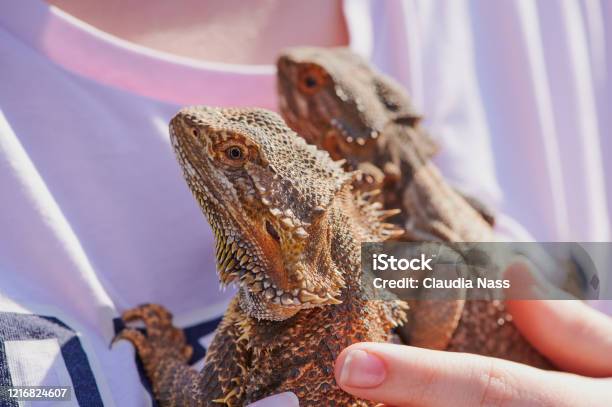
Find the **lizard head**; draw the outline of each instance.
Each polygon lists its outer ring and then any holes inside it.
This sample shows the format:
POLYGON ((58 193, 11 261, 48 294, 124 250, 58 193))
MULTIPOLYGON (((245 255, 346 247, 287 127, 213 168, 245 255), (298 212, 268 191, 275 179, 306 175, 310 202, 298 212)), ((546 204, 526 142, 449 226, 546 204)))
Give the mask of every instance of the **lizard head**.
POLYGON ((330 263, 329 231, 326 220, 327 210, 337 192, 349 185, 351 175, 342 170, 341 164, 332 161, 328 153, 316 149, 294 133, 277 114, 259 109, 232 109, 201 107, 189 107, 181 110, 170 122, 171 141, 187 182, 204 213, 215 235, 217 270, 222 284, 239 283, 241 308, 252 317, 271 320, 282 320, 290 317, 302 309, 338 303, 337 297, 344 284, 343 276, 330 263))
POLYGON ((421 118, 414 109, 407 94, 400 85, 390 78, 372 69, 366 61, 346 48, 329 48, 300 47, 287 50, 277 60, 277 83, 281 112, 288 125, 309 141, 330 152, 334 160, 343 158, 360 161, 374 161, 384 128, 390 123, 401 123, 410 126, 416 125, 421 118))

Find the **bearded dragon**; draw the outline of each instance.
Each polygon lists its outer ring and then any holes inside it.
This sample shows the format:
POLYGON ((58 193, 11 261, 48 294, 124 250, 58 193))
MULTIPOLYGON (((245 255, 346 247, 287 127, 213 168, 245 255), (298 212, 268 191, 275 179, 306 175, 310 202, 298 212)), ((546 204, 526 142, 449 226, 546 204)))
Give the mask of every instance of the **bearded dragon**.
POLYGON ((277 61, 278 90, 281 114, 289 126, 308 141, 328 151, 335 160, 345 159, 346 170, 359 169, 363 176, 357 187, 368 190, 382 188, 383 203, 388 209, 401 208, 394 222, 407 231, 405 238, 410 240, 475 241, 491 241, 493 217, 485 207, 474 199, 469 199, 448 185, 430 159, 438 151, 438 146, 420 124, 422 117, 418 114, 405 90, 393 79, 376 71, 363 59, 346 48, 317 48, 306 47, 289 49, 277 61))
POLYGON ((373 300, 371 292, 361 284, 360 241, 386 241, 402 232, 383 219, 390 214, 351 188, 355 174, 346 171, 326 153, 307 143, 286 126, 278 114, 258 109, 230 109, 190 106, 180 111, 170 122, 171 141, 188 185, 214 232, 216 243, 217 273, 222 284, 237 283, 239 290, 226 312, 207 353, 203 370, 198 373, 187 365, 191 352, 182 331, 172 326, 172 315, 160 305, 144 305, 125 312, 122 317, 127 323, 141 319, 146 325, 146 335, 131 327, 121 331, 117 338, 133 342, 151 382, 155 397, 162 406, 241 406, 279 392, 292 391, 297 395, 301 406, 373 406, 371 402, 354 398, 336 385, 333 372, 333 362, 345 346, 360 341, 388 342, 393 339, 393 329, 405 321, 407 305, 399 300, 373 300))
MULTIPOLYGON (((421 117, 416 111, 404 89, 392 79, 376 71, 363 59, 345 48, 320 48, 304 47, 287 50, 277 60, 277 73, 280 110, 288 125, 308 141, 328 151, 334 160, 344 160, 347 171, 357 169, 365 175, 356 181, 356 188, 367 190, 381 188, 384 208, 399 208, 397 216, 391 219, 406 231, 402 239, 414 241, 472 242, 490 242, 495 240, 492 229, 493 219, 483 206, 467 199, 448 184, 430 159, 437 150, 437 146, 420 124, 421 117)), ((409 322, 402 330, 404 340, 412 345, 443 350, 458 350, 504 358, 548 368, 549 363, 528 345, 511 322, 511 318, 500 301, 437 301, 424 299, 410 302, 409 322)), ((466 292, 459 292, 455 298, 461 298, 466 292)))
MULTIPOLYGON (((133 328, 124 329, 117 338, 133 342, 151 383, 155 397, 162 406, 209 406, 218 405, 241 406, 278 392, 291 391, 297 395, 301 406, 371 406, 375 403, 354 398, 335 385, 332 364, 343 348, 358 341, 388 342, 394 340, 394 331, 407 320, 407 304, 392 297, 375 300, 367 285, 361 284, 360 242, 393 240, 403 232, 384 220, 396 211, 383 210, 365 194, 353 188, 358 173, 346 171, 326 153, 307 143, 289 128, 277 114, 263 110, 190 107, 180 111, 170 122, 171 141, 188 185, 214 232, 216 243, 217 273, 222 284, 238 283, 239 291, 230 304, 208 350, 203 371, 197 372, 186 365, 192 352, 181 330, 173 326, 171 314, 160 305, 144 305, 125 312, 122 317, 127 323, 141 319, 146 325, 146 335, 133 328)), ((498 355, 540 366, 547 364, 515 330, 501 307, 474 301, 462 311, 461 322, 455 331, 448 349, 498 355)), ((442 316, 448 310, 441 306, 438 315, 442 316)))

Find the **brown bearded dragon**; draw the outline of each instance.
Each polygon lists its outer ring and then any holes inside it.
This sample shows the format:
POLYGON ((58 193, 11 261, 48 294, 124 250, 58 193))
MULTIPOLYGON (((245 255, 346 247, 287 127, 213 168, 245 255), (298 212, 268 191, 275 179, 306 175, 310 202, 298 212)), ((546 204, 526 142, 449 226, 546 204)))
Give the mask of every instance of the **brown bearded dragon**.
POLYGON ((363 175, 357 186, 366 190, 382 188, 383 202, 388 209, 400 208, 401 212, 394 219, 398 225, 406 230, 406 238, 411 240, 474 241, 491 241, 492 216, 484 206, 456 191, 446 183, 433 163, 429 160, 437 150, 437 146, 420 124, 421 116, 417 113, 404 89, 391 78, 375 71, 360 57, 345 48, 294 48, 282 54, 277 63, 280 111, 287 124, 308 141, 328 151, 334 160, 346 159, 345 169, 359 169, 363 175))
MULTIPOLYGON (((430 159, 436 151, 436 145, 420 125, 421 116, 416 112, 403 88, 392 79, 373 70, 364 60, 345 48, 304 48, 291 49, 282 54, 277 63, 280 110, 287 123, 309 142, 327 150, 334 160, 346 160, 345 169, 359 169, 363 176, 356 181, 356 187, 367 190, 381 188, 384 208, 401 208, 393 222, 406 230, 402 239, 417 241, 470 242, 494 242, 491 216, 482 206, 468 199, 448 185, 430 159)), ((518 332, 500 301, 438 301, 423 299, 410 302, 409 321, 402 337, 410 344, 423 347, 476 353, 504 358, 543 367, 549 367, 548 362, 533 349, 518 332)))
POLYGON ((144 305, 123 314, 125 322, 143 320, 146 327, 146 336, 132 328, 122 330, 116 339, 127 339, 133 343, 151 381, 155 397, 162 406, 241 406, 279 392, 292 391, 297 395, 301 406, 374 406, 372 402, 357 399, 341 390, 334 381, 333 361, 345 347, 359 341, 389 342, 393 337, 393 329, 405 321, 406 303, 396 300, 372 300, 372 294, 361 284, 360 241, 384 241, 402 232, 382 220, 390 214, 352 190, 354 173, 347 172, 325 152, 307 143, 288 128, 278 114, 258 109, 233 109, 190 107, 180 111, 170 122, 171 141, 188 185, 207 219, 215 235, 218 276, 223 284, 237 283, 240 290, 229 306, 207 353, 203 370, 198 373, 187 365, 191 352, 182 331, 172 326, 172 316, 159 305, 144 305))

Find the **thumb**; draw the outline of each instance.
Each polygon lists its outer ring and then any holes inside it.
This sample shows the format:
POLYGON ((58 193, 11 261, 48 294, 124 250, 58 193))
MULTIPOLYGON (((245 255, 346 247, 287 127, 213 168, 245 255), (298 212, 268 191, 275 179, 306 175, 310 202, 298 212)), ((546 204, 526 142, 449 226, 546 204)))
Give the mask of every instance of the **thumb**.
POLYGON ((534 406, 567 406, 596 405, 586 395, 601 396, 603 389, 598 388, 604 385, 594 380, 557 372, 549 372, 504 360, 468 354, 429 350, 400 345, 373 343, 359 343, 346 348, 337 359, 335 369, 336 381, 342 389, 358 397, 395 406, 455 406, 459 407, 496 405, 529 407, 534 406))

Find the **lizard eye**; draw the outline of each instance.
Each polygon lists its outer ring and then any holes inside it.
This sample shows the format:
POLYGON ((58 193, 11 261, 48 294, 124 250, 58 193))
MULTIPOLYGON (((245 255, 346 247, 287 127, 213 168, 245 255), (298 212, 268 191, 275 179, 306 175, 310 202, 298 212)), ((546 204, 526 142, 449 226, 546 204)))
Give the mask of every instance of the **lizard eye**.
POLYGON ((245 146, 233 144, 223 150, 222 157, 224 162, 228 165, 232 167, 241 167, 244 163, 248 157, 249 153, 248 149, 245 146))
POLYGON ((298 88, 302 93, 307 94, 313 94, 317 92, 327 81, 327 74, 322 68, 318 66, 313 65, 304 67, 298 74, 298 88))
POLYGON ((245 153, 242 147, 236 145, 228 147, 225 151, 226 157, 231 160, 234 161, 240 161, 244 159, 245 155, 245 153))
POLYGON ((248 145, 244 144, 241 140, 232 139, 213 146, 215 152, 215 156, 219 161, 227 166, 237 169, 243 166, 246 161, 253 158, 252 153, 248 145))
POLYGON ((318 84, 317 79, 311 76, 306 76, 304 79, 304 85, 308 88, 315 88, 318 84))

